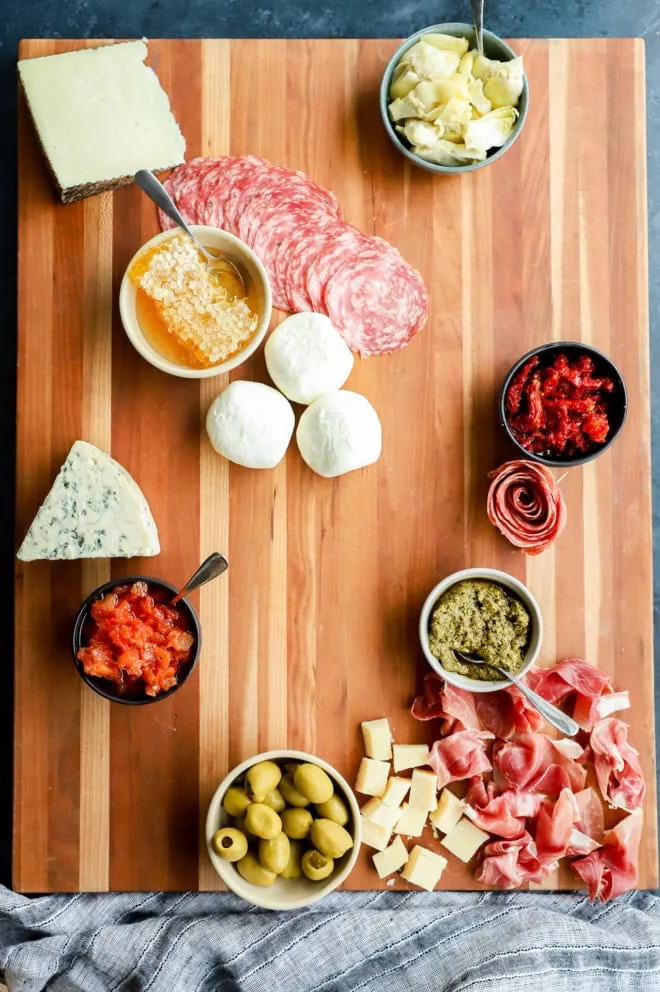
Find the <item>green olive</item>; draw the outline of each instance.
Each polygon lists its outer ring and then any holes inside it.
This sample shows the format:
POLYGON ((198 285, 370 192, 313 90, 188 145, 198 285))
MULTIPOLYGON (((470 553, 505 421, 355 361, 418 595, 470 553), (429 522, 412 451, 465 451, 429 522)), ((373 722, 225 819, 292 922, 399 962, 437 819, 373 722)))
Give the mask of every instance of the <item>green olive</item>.
POLYGON ((323 803, 330 799, 334 790, 332 781, 325 771, 312 763, 302 763, 295 771, 293 775, 293 782, 296 789, 313 803, 323 803))
POLYGON ((349 820, 349 814, 347 806, 341 798, 334 792, 333 795, 325 802, 316 805, 316 809, 320 817, 333 821, 341 826, 345 826, 349 820))
POLYGON ((329 858, 340 858, 353 846, 353 839, 346 829, 330 819, 318 819, 313 822, 310 833, 311 843, 323 854, 329 858))
POLYGON ((248 848, 248 840, 244 833, 235 828, 228 827, 216 831, 212 839, 213 847, 218 856, 224 860, 231 862, 238 861, 246 855, 248 848))
POLYGON ((244 788, 237 786, 230 786, 226 792, 223 801, 223 808, 229 816, 236 817, 240 817, 250 804, 251 801, 244 788))
POLYGON ((306 877, 312 880, 322 880, 328 877, 332 872, 334 868, 334 861, 319 851, 314 849, 310 849, 303 855, 301 863, 302 870, 306 877))
POLYGON ((281 878, 299 878, 301 874, 301 864, 302 846, 298 840, 290 840, 289 858, 288 862, 281 874, 281 878))
POLYGON ((284 809, 281 815, 282 827, 284 833, 291 839, 303 839, 307 837, 312 826, 313 820, 312 814, 306 809, 294 808, 284 809))
POLYGON ((275 837, 269 840, 261 840, 259 843, 259 861, 264 868, 277 874, 281 874, 288 865, 290 852, 290 844, 289 839, 284 833, 280 833, 275 837))
POLYGON ((246 881, 258 886, 266 887, 272 885, 277 877, 275 873, 264 868, 254 854, 248 852, 241 860, 237 862, 236 867, 239 873, 246 881))
POLYGON ((270 840, 279 834, 282 830, 282 822, 280 816, 272 809, 264 804, 256 803, 252 803, 248 808, 246 812, 246 826, 249 831, 256 836, 262 839, 270 840))
POLYGON ((263 801, 264 804, 275 810, 275 812, 280 813, 285 809, 286 803, 279 789, 275 788, 269 792, 263 801))
POLYGON ((261 761, 250 768, 245 775, 246 785, 246 790, 254 802, 263 803, 268 793, 277 787, 282 776, 282 772, 277 764, 271 761, 261 761))
POLYGON ((279 790, 288 805, 298 807, 306 807, 310 805, 310 801, 307 797, 300 793, 289 776, 285 775, 281 780, 279 784, 279 790))

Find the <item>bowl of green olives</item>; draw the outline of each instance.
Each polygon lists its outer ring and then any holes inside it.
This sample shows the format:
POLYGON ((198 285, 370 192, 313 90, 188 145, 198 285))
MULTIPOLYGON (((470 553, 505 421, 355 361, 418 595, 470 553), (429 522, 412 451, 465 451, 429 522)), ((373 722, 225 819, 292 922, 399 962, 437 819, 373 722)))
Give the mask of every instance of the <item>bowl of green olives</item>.
POLYGON ((356 799, 348 783, 331 765, 316 756, 296 750, 267 751, 240 764, 221 782, 210 803, 206 823, 206 838, 209 857, 218 874, 232 891, 257 906, 273 910, 296 909, 310 905, 338 887, 349 875, 357 859, 360 843, 360 814, 356 799))

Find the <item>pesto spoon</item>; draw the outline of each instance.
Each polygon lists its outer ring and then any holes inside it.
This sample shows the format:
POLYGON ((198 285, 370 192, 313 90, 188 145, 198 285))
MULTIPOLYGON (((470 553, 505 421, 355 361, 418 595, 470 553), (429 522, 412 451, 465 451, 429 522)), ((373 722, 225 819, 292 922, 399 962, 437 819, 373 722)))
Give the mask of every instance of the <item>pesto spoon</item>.
MULTIPOLYGON (((517 687, 526 698, 541 714, 550 724, 567 736, 574 737, 581 729, 575 721, 553 704, 546 700, 523 682, 515 675, 496 665, 489 663, 491 667, 498 671, 503 677, 517 687)), ((454 654, 462 661, 474 664, 485 664, 484 659, 479 656, 464 653, 454 648, 454 654)))
POLYGON ((219 553, 214 552, 203 562, 180 591, 173 598, 170 605, 175 606, 182 598, 195 589, 218 577, 226 571, 228 567, 228 562, 225 556, 219 553))

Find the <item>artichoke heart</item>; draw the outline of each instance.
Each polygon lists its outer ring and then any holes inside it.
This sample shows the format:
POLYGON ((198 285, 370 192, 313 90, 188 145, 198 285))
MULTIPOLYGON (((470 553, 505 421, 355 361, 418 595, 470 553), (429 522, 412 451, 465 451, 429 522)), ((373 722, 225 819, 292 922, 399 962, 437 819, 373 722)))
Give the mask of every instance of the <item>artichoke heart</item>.
POLYGON ((397 129, 403 134, 412 146, 418 146, 433 147, 438 140, 442 138, 444 129, 442 125, 438 126, 424 121, 411 119, 404 122, 404 127, 399 126, 397 129))
POLYGON ((420 157, 428 161, 438 164, 448 166, 464 165, 476 161, 482 161, 486 156, 486 151, 469 151, 464 144, 451 142, 440 138, 433 147, 415 147, 414 151, 420 157))
POLYGON ((494 108, 515 106, 519 100, 523 87, 523 70, 522 57, 518 57, 507 62, 488 59, 479 55, 475 60, 473 68, 473 75, 484 82, 484 94, 491 102, 494 108))
POLYGON ((476 56, 476 52, 472 50, 473 51, 467 51, 462 57, 459 65, 458 74, 467 78, 471 77, 473 68, 474 60, 476 56))
POLYGON ((472 119, 472 107, 468 101, 453 98, 445 105, 440 107, 433 119, 435 123, 441 122, 444 126, 444 137, 452 141, 462 141, 466 126, 472 119))
POLYGON ((490 100, 484 94, 484 85, 482 79, 468 79, 468 86, 470 97, 470 101, 475 109, 482 115, 489 113, 493 109, 490 100))
POLYGON ((415 90, 404 97, 395 100, 390 104, 388 109, 391 119, 395 122, 411 117, 416 118, 420 118, 424 116, 425 110, 415 95, 415 90))
POLYGON ((500 147, 504 144, 512 130, 518 115, 518 111, 512 107, 494 109, 479 119, 471 121, 465 128, 464 137, 466 147, 469 152, 485 152, 492 148, 500 147))
POLYGON ((391 100, 401 99, 409 94, 417 85, 420 81, 419 76, 410 68, 409 64, 405 64, 404 71, 396 73, 390 88, 389 95, 391 100))
POLYGON ((422 79, 429 79, 449 77, 455 73, 458 67, 460 59, 459 55, 454 52, 440 49, 421 41, 411 47, 406 53, 406 60, 410 62, 412 70, 422 79))
POLYGON ((423 41, 441 50, 446 50, 454 52, 463 57, 468 52, 468 38, 458 37, 440 33, 429 33, 424 35, 423 41))

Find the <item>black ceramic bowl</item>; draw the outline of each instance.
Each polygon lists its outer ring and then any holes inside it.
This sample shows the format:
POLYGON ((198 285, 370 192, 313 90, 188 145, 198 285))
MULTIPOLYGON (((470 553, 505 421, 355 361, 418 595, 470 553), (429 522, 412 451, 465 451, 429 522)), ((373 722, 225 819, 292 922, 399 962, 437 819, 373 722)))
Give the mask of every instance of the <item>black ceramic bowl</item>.
POLYGON ((168 600, 176 595, 177 588, 162 580, 144 576, 133 576, 124 578, 114 579, 105 583, 92 592, 83 603, 75 619, 72 636, 72 646, 74 662, 81 677, 91 689, 103 697, 111 701, 129 705, 142 705, 158 702, 169 697, 179 689, 189 677, 197 664, 201 648, 201 629, 198 617, 189 602, 184 598, 177 603, 176 608, 187 616, 187 627, 196 638, 191 659, 179 669, 177 684, 170 689, 155 696, 121 694, 116 684, 106 679, 88 675, 77 657, 78 650, 84 646, 85 626, 92 604, 119 586, 129 586, 138 581, 145 581, 151 589, 155 587, 166 592, 168 600))
POLYGON ((499 398, 499 414, 501 423, 511 441, 524 458, 538 462, 550 467, 571 467, 587 463, 600 455, 610 447, 617 437, 626 419, 628 402, 626 388, 621 374, 618 369, 608 357, 593 347, 577 341, 564 341, 542 345, 525 354, 509 371, 504 381, 499 398), (506 396, 513 379, 523 366, 534 356, 538 356, 541 368, 550 365, 559 353, 565 354, 570 361, 575 361, 579 356, 587 354, 593 360, 596 376, 610 378, 614 384, 614 390, 608 399, 608 417, 610 429, 607 439, 588 453, 564 458, 536 454, 529 451, 517 441, 509 425, 505 405, 506 396))

